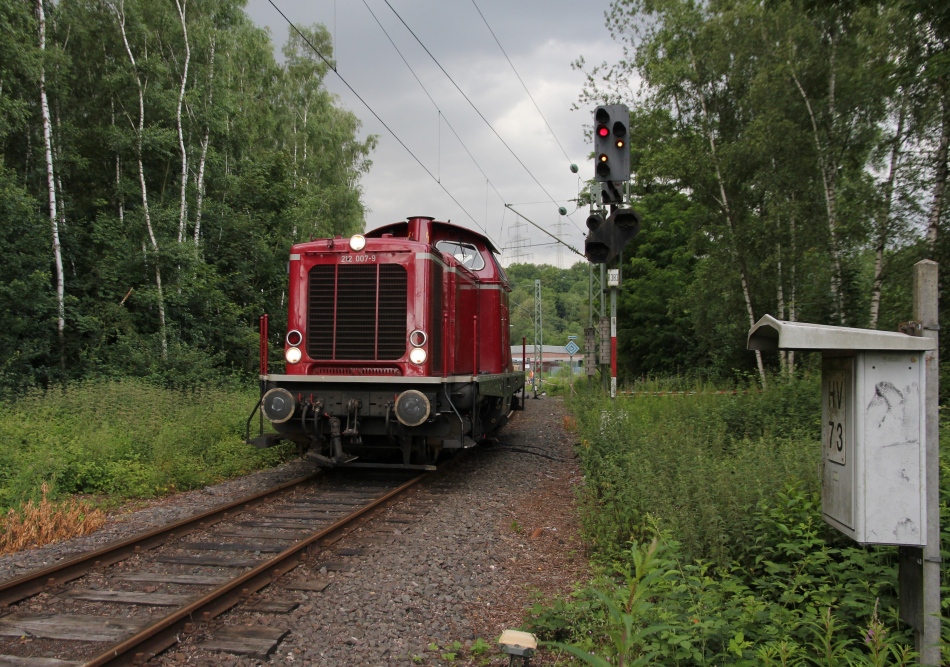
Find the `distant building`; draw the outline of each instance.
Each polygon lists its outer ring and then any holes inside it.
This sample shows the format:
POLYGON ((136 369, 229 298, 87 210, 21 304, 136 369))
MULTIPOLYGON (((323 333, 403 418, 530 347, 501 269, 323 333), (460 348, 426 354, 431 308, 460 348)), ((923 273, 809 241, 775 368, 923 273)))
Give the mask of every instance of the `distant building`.
MULTIPOLYGON (((573 358, 574 373, 582 373, 584 366, 584 351, 579 352, 572 357, 565 351, 564 346, 556 345, 542 345, 542 356, 543 370, 545 374, 555 373, 562 368, 566 368, 573 358)), ((520 345, 511 345, 512 359, 516 370, 524 370, 522 363, 522 350, 524 349, 526 356, 527 370, 531 371, 534 361, 534 344, 529 344, 524 348, 520 345)))

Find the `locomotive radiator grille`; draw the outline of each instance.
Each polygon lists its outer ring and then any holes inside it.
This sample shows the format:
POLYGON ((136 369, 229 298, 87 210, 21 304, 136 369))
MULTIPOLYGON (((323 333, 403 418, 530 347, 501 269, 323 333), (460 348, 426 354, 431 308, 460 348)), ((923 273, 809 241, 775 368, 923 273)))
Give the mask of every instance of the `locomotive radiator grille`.
POLYGON ((396 264, 342 265, 319 265, 312 268, 309 275, 308 324, 308 354, 312 359, 341 360, 397 360, 405 354, 406 347, 407 275, 405 268, 396 264))

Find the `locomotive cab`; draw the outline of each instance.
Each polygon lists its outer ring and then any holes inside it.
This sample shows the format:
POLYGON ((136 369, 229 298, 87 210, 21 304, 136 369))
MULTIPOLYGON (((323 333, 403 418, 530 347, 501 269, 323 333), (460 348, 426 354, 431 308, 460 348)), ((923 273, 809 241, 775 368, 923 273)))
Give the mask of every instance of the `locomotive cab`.
POLYGON ((506 421, 517 392, 524 388, 524 374, 513 370, 509 343, 508 282, 490 239, 476 232, 421 216, 348 238, 321 239, 291 247, 288 325, 284 350, 286 369, 283 374, 269 374, 262 364, 260 409, 277 433, 248 440, 253 444, 267 447, 282 439, 296 442, 307 456, 326 466, 370 466, 429 467, 445 452, 469 447, 506 421))

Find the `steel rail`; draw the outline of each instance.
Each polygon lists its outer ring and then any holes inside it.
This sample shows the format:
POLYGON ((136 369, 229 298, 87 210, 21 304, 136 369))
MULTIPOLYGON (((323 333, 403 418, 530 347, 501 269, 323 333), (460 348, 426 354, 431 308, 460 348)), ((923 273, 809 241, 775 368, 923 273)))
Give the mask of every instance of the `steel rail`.
POLYGON ((208 527, 231 517, 237 507, 242 512, 313 479, 317 475, 310 475, 288 481, 264 491, 212 509, 201 514, 143 533, 53 566, 34 571, 0 583, 0 608, 8 606, 55 586, 74 580, 98 568, 114 564, 136 554, 156 548, 168 541, 208 527))
POLYGON ((292 546, 244 574, 221 586, 201 598, 169 615, 100 655, 85 663, 84 667, 141 664, 178 642, 181 636, 194 631, 196 622, 208 622, 296 567, 304 560, 308 549, 334 533, 339 531, 370 512, 396 499, 412 487, 434 473, 425 473, 408 481, 353 513, 292 546))

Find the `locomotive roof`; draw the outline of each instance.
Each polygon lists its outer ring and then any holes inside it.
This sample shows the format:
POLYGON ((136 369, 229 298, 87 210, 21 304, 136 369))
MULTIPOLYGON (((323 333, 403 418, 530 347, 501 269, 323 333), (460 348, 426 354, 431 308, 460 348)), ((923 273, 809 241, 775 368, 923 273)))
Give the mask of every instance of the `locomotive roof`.
MULTIPOLYGON (((430 219, 430 225, 434 231, 442 232, 446 238, 457 239, 463 241, 477 241, 482 243, 497 256, 500 252, 490 238, 476 231, 447 222, 437 221, 430 219)), ((366 237, 378 238, 387 233, 397 237, 408 237, 409 226, 408 220, 381 226, 365 233, 366 237)))

